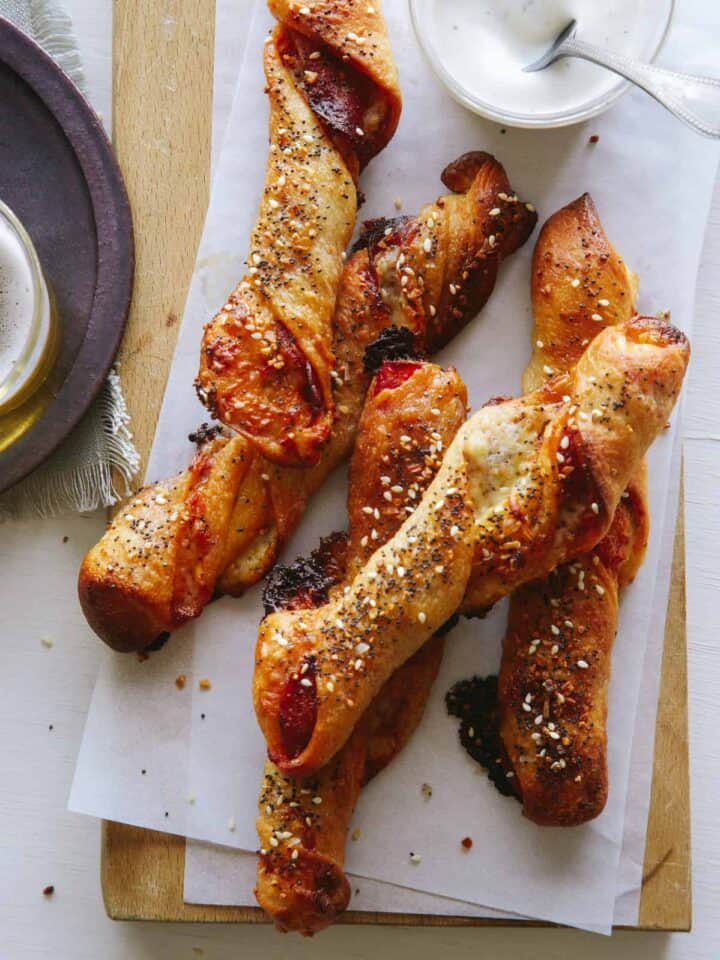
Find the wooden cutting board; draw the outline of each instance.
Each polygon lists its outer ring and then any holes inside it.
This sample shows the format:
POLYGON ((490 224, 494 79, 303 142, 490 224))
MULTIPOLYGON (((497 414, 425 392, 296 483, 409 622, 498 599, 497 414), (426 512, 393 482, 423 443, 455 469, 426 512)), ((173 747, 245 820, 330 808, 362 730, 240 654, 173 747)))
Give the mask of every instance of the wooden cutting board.
MULTIPOLYGON (((134 0, 114 0, 114 34, 113 83, 115 144, 133 207, 136 237, 136 272, 133 304, 120 356, 125 390, 139 448, 145 460, 150 449, 203 222, 208 196, 212 106, 214 0, 183 0, 181 7, 173 0, 139 4, 134 0)), ((690 828, 683 521, 681 510, 676 533, 662 671, 651 801, 638 929, 678 931, 691 929, 690 828)), ((103 823, 101 878, 106 911, 112 919, 256 923, 265 919, 258 909, 194 905, 183 903, 184 838, 112 822, 103 823)), ((342 922, 475 926, 508 925, 543 926, 533 922, 350 912, 342 922)))

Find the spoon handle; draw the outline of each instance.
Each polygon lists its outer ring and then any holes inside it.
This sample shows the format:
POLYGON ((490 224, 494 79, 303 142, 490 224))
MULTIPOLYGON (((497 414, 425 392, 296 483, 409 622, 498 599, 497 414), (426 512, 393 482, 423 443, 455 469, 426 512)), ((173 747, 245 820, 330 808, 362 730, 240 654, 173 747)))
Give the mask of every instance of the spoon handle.
POLYGON ((720 138, 720 80, 677 73, 635 60, 571 37, 562 42, 555 53, 557 57, 575 56, 593 62, 609 69, 639 86, 686 124, 707 137, 720 138))

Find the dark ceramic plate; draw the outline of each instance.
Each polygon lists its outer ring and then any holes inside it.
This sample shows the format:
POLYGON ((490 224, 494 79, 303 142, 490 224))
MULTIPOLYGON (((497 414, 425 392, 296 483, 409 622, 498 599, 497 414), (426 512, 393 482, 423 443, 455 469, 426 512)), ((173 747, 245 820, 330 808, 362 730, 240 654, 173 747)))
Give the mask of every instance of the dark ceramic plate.
POLYGON ((49 383, 51 399, 37 423, 0 454, 0 492, 12 486, 46 459, 80 420, 104 382, 121 339, 131 296, 133 268, 133 240, 130 208, 119 168, 98 118, 70 80, 38 46, 0 16, 0 197, 18 214, 33 240, 47 279, 55 297, 61 326, 61 349, 49 383))

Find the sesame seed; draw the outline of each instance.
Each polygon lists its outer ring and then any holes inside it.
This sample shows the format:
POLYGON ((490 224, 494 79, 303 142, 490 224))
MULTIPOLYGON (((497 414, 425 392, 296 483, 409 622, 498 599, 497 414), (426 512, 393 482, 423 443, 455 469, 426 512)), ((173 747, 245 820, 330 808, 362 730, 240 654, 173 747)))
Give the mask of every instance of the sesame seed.
POLYGON ((525 204, 526 208, 530 213, 535 212, 535 207, 531 202, 530 204, 529 202, 525 204))
POLYGON ((543 371, 545 374, 549 376, 553 374, 553 368, 548 365, 544 365, 543 367, 543 371))
POLYGON ((543 341, 539 339, 536 341, 536 345, 538 349, 543 349, 544 347, 544 341, 543 341))
POLYGON ((581 659, 577 661, 577 666, 582 669, 587 669, 589 668, 589 664, 583 659, 581 659))
POLYGON ((568 436, 564 435, 560 442, 560 446, 562 450, 567 450, 570 444, 570 440, 568 436))
POLYGON ((605 595, 605 591, 604 587, 600 584, 596 584, 595 587, 596 591, 600 596, 604 596, 605 595))
POLYGON ((420 623, 423 624, 426 622, 427 616, 426 618, 426 613, 422 611, 420 611, 417 618, 420 623))
POLYGON ((604 298, 602 298, 597 301, 599 307, 608 307, 609 305, 609 300, 604 298))
POLYGON ((496 239, 495 235, 489 235, 487 239, 488 240, 488 244, 491 249, 495 247, 496 243, 496 239))
POLYGON ((456 525, 452 525, 450 529, 450 534, 452 537, 456 537, 460 532, 460 528, 456 525))
POLYGON ((591 319, 596 322, 601 322, 603 318, 600 314, 596 313, 592 313, 591 315, 591 319))
POLYGON ((435 317, 437 312, 436 308, 434 305, 430 305, 429 308, 429 312, 431 316, 431 317, 435 317))
POLYGON ((552 624, 550 628, 552 634, 556 636, 560 635, 560 631, 558 627, 554 624, 552 624))
POLYGON ((600 510, 599 506, 597 502, 593 502, 592 504, 591 502, 591 508, 594 514, 598 515, 600 511, 600 510))
POLYGON ((553 644, 551 648, 551 655, 556 655, 559 651, 559 647, 557 644, 553 644))
POLYGON ((423 242, 423 248, 425 252, 429 254, 432 250, 432 241, 428 236, 423 242))
POLYGON ((322 797, 321 797, 317 795, 313 797, 311 802, 315 805, 321 805, 323 801, 322 797))
POLYGON ((419 864, 422 859, 421 855, 417 854, 418 853, 411 852, 409 858, 410 862, 415 865, 419 864))
POLYGON ((356 127, 355 130, 356 135, 361 137, 364 136, 364 131, 361 127, 356 127))
POLYGON ((522 709, 527 712, 531 712, 532 709, 529 703, 523 701, 522 705, 522 709))
POLYGON ((269 841, 271 846, 276 848, 279 846, 279 842, 277 838, 275 836, 271 836, 269 841))
POLYGON ((539 725, 543 723, 544 719, 544 718, 543 714, 537 714, 534 720, 535 725, 539 725))
POLYGON ((578 278, 574 278, 571 282, 571 286, 574 288, 578 288, 580 285, 580 281, 578 278))
POLYGON ((499 207, 495 207, 489 211, 489 215, 495 217, 493 216, 498 216, 501 212, 501 211, 499 207))

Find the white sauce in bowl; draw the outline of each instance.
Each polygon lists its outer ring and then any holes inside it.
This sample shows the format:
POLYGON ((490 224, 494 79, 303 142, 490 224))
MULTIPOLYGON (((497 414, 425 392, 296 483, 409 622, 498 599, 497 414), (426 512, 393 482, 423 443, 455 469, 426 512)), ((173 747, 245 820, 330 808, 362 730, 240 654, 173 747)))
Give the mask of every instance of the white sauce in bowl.
POLYGON ((672 0, 413 0, 413 11, 423 44, 442 70, 453 79, 458 88, 454 92, 468 95, 480 106, 487 105, 490 114, 504 114, 529 121, 546 116, 569 116, 586 110, 591 103, 601 102, 620 88, 623 82, 613 73, 588 62, 570 58, 559 61, 541 72, 523 74, 522 67, 537 59, 546 51, 560 31, 573 19, 578 20, 578 38, 631 56, 648 59, 654 56, 664 36, 672 9, 672 0))
POLYGON ((35 310, 35 301, 32 269, 26 252, 17 234, 5 217, 0 214, 0 384, 7 378, 26 345, 32 324, 35 310))
MULTIPOLYGON (((32 241, 12 211, 0 201, 0 414, 16 409, 35 392, 47 376, 52 365, 57 344, 57 330, 48 289, 32 241)), ((8 426, 0 422, 0 449, 2 449, 3 432, 8 426)))

